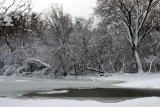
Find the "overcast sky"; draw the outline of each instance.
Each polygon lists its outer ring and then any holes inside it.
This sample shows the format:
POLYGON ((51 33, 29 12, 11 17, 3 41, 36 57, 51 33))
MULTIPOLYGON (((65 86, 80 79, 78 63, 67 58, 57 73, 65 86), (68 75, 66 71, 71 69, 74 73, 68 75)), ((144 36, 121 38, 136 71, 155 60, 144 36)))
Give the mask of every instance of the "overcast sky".
MULTIPOLYGON (((69 13, 74 17, 83 16, 81 17, 86 17, 86 18, 90 16, 93 12, 93 8, 94 8, 96 4, 96 0, 32 0, 32 4, 34 4, 33 10, 39 12, 43 11, 44 9, 47 10, 51 4, 55 3, 62 4, 64 9, 64 11, 69 13)), ((5 0, 9 2, 14 1, 12 0, 5 0)), ((28 0, 24 0, 22 1, 26 1, 28 0)))

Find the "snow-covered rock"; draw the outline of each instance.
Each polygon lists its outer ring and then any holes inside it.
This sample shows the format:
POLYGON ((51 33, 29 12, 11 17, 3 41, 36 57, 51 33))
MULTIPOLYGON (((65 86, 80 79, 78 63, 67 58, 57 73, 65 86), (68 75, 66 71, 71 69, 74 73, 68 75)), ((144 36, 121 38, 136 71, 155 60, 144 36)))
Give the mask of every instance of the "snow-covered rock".
POLYGON ((31 72, 39 70, 42 70, 44 68, 51 68, 51 66, 50 65, 43 62, 39 60, 35 59, 30 59, 25 62, 25 63, 29 70, 31 72))
POLYGON ((40 77, 48 75, 50 73, 49 69, 50 71, 51 67, 50 65, 43 62, 39 60, 35 59, 29 59, 27 60, 23 63, 23 65, 14 64, 12 65, 6 65, 3 67, 4 71, 4 75, 7 76, 12 75, 16 75, 31 76, 35 77, 39 76, 37 77, 42 76, 40 77))
POLYGON ((14 65, 8 65, 4 66, 4 72, 5 70, 4 75, 7 76, 12 75, 17 72, 17 71, 20 66, 21 65, 16 64, 12 64, 14 65))
POLYGON ((50 71, 51 67, 50 65, 45 63, 42 61, 35 59, 27 59, 29 60, 25 61, 22 67, 20 67, 17 73, 18 75, 21 74, 25 76, 25 75, 36 76, 44 76, 49 74, 49 69, 50 71))

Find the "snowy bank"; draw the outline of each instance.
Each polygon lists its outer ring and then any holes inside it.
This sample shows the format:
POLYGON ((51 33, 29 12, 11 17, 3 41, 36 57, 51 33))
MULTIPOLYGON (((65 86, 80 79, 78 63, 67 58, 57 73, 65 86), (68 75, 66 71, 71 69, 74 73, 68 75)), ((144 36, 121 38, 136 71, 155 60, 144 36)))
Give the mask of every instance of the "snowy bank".
POLYGON ((122 81, 126 81, 123 83, 113 85, 115 86, 125 87, 134 88, 143 88, 156 89, 160 89, 160 75, 159 73, 155 74, 145 73, 142 73, 138 74, 127 74, 117 75, 111 76, 105 79, 106 78, 102 78, 98 80, 111 80, 122 81))
POLYGON ((104 77, 98 77, 94 79, 97 80, 112 80, 119 81, 123 81, 130 82, 128 81, 133 82, 144 80, 148 80, 158 78, 160 78, 160 73, 138 73, 134 74, 130 73, 125 73, 121 74, 112 74, 112 76, 104 77))
POLYGON ((160 78, 155 78, 157 79, 152 79, 139 81, 131 82, 127 82, 119 84, 114 85, 116 86, 126 87, 137 88, 142 88, 155 89, 160 89, 160 78))
POLYGON ((122 102, 114 103, 104 103, 93 101, 84 101, 68 100, 60 100, 56 99, 50 100, 22 100, 16 99, 4 98, 0 98, 0 101, 1 107, 159 107, 160 105, 160 98, 156 97, 151 97, 149 98, 140 98, 131 100, 127 100, 122 102))
POLYGON ((160 89, 160 73, 141 73, 133 74, 126 73, 122 74, 111 74, 111 76, 105 76, 107 77, 103 76, 102 77, 98 76, 84 76, 76 77, 76 78, 72 76, 68 77, 65 77, 65 79, 76 79, 83 80, 98 81, 116 81, 123 82, 125 83, 115 84, 113 85, 116 86, 124 87, 137 88, 145 88, 156 89, 160 89))
POLYGON ((75 77, 77 76, 73 76, 61 77, 64 79, 71 79, 86 80, 90 80, 94 81, 98 80, 103 81, 107 80, 116 81, 132 81, 132 82, 134 81, 145 80, 149 79, 160 78, 160 73, 134 73, 136 74, 130 73, 114 73, 112 74, 107 74, 103 76, 79 76, 75 77))

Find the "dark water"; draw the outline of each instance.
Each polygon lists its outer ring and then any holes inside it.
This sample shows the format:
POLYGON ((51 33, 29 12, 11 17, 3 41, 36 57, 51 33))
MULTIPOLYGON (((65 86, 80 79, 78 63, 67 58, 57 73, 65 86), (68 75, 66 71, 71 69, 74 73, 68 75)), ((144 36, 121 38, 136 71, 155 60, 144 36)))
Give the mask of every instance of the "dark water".
MULTIPOLYGON (((20 97, 29 98, 52 98, 69 99, 74 99, 78 98, 84 100, 82 99, 95 100, 102 101, 102 99, 105 100, 112 100, 112 102, 120 101, 128 99, 144 97, 150 97, 155 96, 160 97, 160 90, 156 90, 142 89, 132 89, 116 88, 105 88, 107 89, 101 88, 98 88, 94 89, 63 89, 64 90, 68 90, 68 93, 64 93, 48 94, 44 94, 46 93, 41 94, 40 92, 48 92, 46 91, 42 91, 36 92, 38 91, 32 92, 31 92, 20 97)), ((57 89, 59 90, 54 90, 57 91, 61 91, 62 89, 57 89)))

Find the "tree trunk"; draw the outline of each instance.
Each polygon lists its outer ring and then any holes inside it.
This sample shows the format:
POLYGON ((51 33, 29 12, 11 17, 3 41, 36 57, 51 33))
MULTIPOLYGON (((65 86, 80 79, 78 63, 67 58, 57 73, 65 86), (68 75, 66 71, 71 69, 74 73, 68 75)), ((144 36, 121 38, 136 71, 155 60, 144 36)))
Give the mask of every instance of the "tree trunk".
POLYGON ((77 73, 76 65, 74 65, 75 75, 76 76, 78 76, 78 71, 77 73))
POLYGON ((143 66, 142 68, 142 63, 141 63, 139 55, 136 49, 134 49, 134 54, 136 61, 138 69, 138 73, 144 73, 143 66))
POLYGON ((110 58, 109 61, 109 62, 111 65, 113 72, 116 73, 116 70, 115 70, 112 62, 110 58))
POLYGON ((63 65, 63 76, 67 76, 67 72, 66 71, 65 65, 63 65))
POLYGON ((99 72, 100 75, 101 73, 101 64, 100 62, 98 66, 99 72))
POLYGON ((153 61, 154 61, 156 57, 154 56, 152 60, 151 59, 150 67, 148 72, 150 73, 152 68, 153 61))

